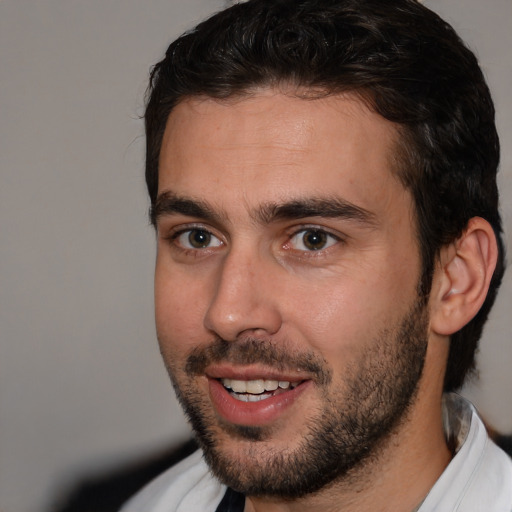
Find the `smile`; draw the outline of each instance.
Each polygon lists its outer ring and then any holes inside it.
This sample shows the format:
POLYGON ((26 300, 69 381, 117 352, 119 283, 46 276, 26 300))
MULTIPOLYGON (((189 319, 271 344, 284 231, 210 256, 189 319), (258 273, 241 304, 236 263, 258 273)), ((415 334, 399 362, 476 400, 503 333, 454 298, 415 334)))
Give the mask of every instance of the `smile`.
POLYGON ((232 397, 243 402, 258 402, 278 395, 282 393, 295 388, 301 382, 296 382, 261 379, 251 380, 241 380, 224 378, 219 380, 232 397))
POLYGON ((232 376, 210 376, 208 380, 209 384, 209 396, 218 415, 230 423, 250 426, 267 425, 277 420, 289 409, 293 406, 313 383, 308 379, 296 379, 284 380, 288 377, 280 378, 254 378, 257 376, 248 376, 244 379, 242 375, 232 376))

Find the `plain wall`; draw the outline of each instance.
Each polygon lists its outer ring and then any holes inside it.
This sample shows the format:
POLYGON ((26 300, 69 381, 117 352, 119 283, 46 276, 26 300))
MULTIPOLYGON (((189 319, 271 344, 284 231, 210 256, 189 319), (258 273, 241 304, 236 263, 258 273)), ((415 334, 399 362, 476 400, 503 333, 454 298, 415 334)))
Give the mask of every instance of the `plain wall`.
MULTIPOLYGON (((0 0, 0 219, 1 225, 0 332, 0 511, 4 512, 32 512, 43 509, 52 495, 82 475, 126 461, 183 440, 189 435, 158 353, 153 326, 152 276, 154 259, 154 236, 147 219, 148 204, 143 177, 144 139, 140 117, 149 67, 160 58, 171 39, 223 5, 222 0, 0 0)), ((446 17, 477 52, 495 95, 503 149, 500 183, 508 249, 512 254, 512 63, 512 5, 510 0, 430 0, 425 3, 446 17)), ((482 378, 466 390, 493 426, 512 432, 512 343, 512 277, 509 272, 482 342, 479 363, 482 378)))

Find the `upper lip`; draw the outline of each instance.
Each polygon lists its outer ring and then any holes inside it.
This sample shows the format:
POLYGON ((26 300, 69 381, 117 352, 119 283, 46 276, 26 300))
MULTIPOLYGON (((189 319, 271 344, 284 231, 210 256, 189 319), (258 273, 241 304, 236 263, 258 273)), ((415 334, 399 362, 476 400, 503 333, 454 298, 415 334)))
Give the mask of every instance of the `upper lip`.
POLYGON ((215 364, 207 367, 205 371, 207 377, 215 379, 220 379, 224 378, 238 380, 259 380, 257 379, 294 382, 298 382, 311 379, 305 372, 298 370, 286 370, 282 371, 275 369, 262 367, 257 365, 239 367, 226 364, 215 364))

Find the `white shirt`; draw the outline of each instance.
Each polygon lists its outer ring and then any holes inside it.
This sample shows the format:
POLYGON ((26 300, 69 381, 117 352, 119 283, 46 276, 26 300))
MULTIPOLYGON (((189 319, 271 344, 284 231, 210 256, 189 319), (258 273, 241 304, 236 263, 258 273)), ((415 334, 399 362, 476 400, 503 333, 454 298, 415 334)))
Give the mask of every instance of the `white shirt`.
MULTIPOLYGON (((456 454, 420 506, 417 512, 512 512, 512 460, 489 439, 484 425, 471 404, 463 398, 455 394, 449 394, 443 398, 443 410, 446 436, 455 440, 456 454)), ((136 495, 122 508, 121 512, 215 512, 226 491, 226 487, 212 476, 202 456, 202 452, 198 450, 190 456, 168 470, 152 482, 136 495)))

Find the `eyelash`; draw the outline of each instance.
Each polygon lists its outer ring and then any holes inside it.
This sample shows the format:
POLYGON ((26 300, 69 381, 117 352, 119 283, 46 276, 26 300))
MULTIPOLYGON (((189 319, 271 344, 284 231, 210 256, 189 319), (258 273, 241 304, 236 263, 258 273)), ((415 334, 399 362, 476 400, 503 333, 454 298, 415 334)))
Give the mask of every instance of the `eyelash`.
POLYGON ((305 239, 305 235, 308 234, 319 236, 324 238, 325 245, 317 249, 312 248, 306 249, 295 249, 292 247, 289 249, 313 256, 322 253, 336 244, 343 241, 340 237, 323 228, 316 226, 303 226, 291 234, 285 246, 290 245, 294 239, 298 237, 302 234, 300 241, 302 245, 306 245, 305 239))
MULTIPOLYGON (((344 243, 344 239, 323 228, 316 225, 303 225, 293 231, 287 235, 287 240, 282 246, 285 250, 289 250, 298 253, 303 257, 315 258, 326 252, 329 248, 339 243, 344 243), (316 233, 325 238, 327 246, 316 249, 298 249, 291 246, 293 239, 302 234, 304 235, 307 233, 316 233)), ((210 229, 202 225, 191 225, 183 228, 171 233, 166 239, 170 242, 174 248, 181 252, 186 256, 190 256, 198 257, 223 245, 225 242, 210 229), (190 234, 195 231, 198 232, 203 232, 215 239, 220 243, 212 246, 194 248, 185 246, 177 240, 188 232, 190 234)), ((302 243, 304 246, 304 239, 302 243)))
POLYGON ((178 239, 182 236, 188 233, 190 234, 195 231, 199 233, 202 232, 213 238, 218 239, 219 244, 213 246, 214 248, 225 244, 224 243, 221 238, 214 234, 211 229, 206 228, 201 225, 191 225, 193 226, 188 226, 171 233, 166 239, 169 241, 174 248, 182 252, 186 255, 198 256, 206 251, 211 250, 211 247, 205 247, 203 248, 199 247, 195 248, 191 247, 187 247, 179 243, 178 239))

